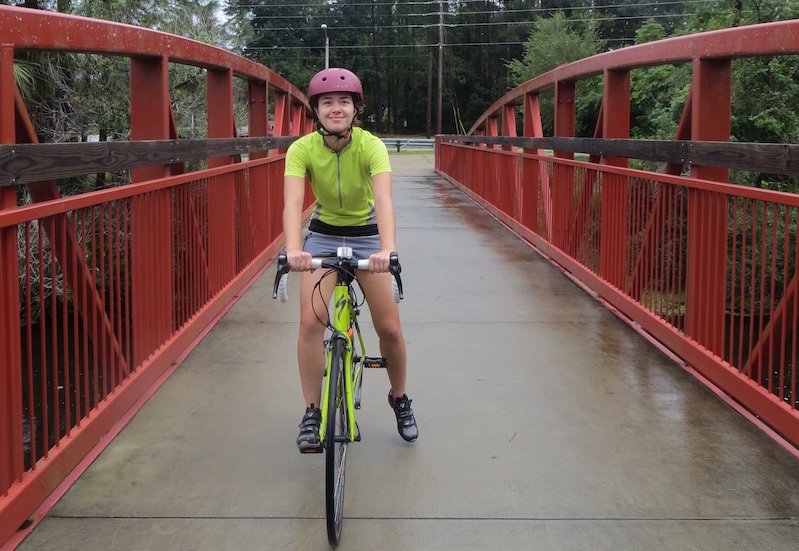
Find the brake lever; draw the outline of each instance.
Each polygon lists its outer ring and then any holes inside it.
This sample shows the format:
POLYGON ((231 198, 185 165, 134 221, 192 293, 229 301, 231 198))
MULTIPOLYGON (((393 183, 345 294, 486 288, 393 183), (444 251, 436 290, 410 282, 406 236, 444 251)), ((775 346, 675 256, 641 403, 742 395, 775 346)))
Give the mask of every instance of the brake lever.
POLYGON ((397 284, 398 294, 399 299, 401 300, 404 298, 403 287, 400 275, 401 271, 401 266, 398 259, 398 254, 395 252, 391 252, 390 257, 389 272, 393 275, 397 284))
POLYGON ((273 294, 273 299, 277 299, 278 295, 278 287, 279 287, 281 278, 290 271, 290 268, 285 251, 280 251, 277 256, 277 270, 274 283, 273 294))

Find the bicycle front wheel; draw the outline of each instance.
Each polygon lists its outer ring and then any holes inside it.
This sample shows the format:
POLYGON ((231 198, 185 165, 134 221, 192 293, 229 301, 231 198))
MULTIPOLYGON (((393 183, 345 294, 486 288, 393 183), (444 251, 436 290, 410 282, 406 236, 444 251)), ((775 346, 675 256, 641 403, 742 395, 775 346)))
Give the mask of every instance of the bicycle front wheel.
POLYGON ((328 538, 330 544, 335 547, 340 539, 342 527, 347 444, 349 440, 349 432, 345 393, 345 349, 343 340, 335 339, 331 353, 331 361, 328 384, 327 422, 324 446, 326 459, 326 511, 328 538))

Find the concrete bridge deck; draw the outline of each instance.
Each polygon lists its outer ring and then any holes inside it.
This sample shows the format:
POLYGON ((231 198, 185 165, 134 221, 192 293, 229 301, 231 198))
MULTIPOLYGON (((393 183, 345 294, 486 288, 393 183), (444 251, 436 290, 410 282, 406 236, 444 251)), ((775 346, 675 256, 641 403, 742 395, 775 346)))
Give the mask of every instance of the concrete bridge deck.
MULTIPOLYGON (((340 549, 463 550, 505 549, 564 550, 792 550, 799 540, 799 460, 752 425, 679 366, 433 172, 431 155, 393 156, 400 250, 407 297, 401 309, 409 353, 409 391, 420 426, 420 440, 409 446, 400 439, 385 399, 388 386, 384 373, 367 372, 359 422, 364 441, 352 447, 348 463, 344 530, 340 549)), ((22 550, 326 550, 323 456, 300 456, 294 442, 303 407, 295 361, 296 279, 291 280, 289 305, 271 301, 271 267, 242 297, 20 545, 22 550)))

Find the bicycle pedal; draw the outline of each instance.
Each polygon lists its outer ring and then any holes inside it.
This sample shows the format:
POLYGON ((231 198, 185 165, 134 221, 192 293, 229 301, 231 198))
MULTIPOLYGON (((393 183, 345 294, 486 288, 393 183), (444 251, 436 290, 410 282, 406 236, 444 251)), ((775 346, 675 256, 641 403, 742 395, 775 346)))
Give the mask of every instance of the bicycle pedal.
POLYGON ((387 367, 387 360, 383 357, 363 357, 363 367, 366 368, 378 369, 387 367))
POLYGON ((319 454, 323 453, 324 449, 322 445, 316 447, 303 448, 300 451, 301 454, 319 454))

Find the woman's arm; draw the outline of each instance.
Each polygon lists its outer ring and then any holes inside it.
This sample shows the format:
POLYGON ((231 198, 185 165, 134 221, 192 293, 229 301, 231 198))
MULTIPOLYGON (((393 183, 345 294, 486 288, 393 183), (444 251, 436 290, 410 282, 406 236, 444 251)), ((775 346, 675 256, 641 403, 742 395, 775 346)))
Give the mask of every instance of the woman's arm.
POLYGON ((305 179, 294 176, 284 176, 284 192, 283 229, 285 240, 285 248, 291 270, 302 271, 310 269, 310 255, 302 251, 301 235, 302 219, 302 212, 305 190, 305 179))
POLYGON ((370 271, 377 272, 383 272, 388 271, 390 253, 396 251, 396 223, 393 203, 392 176, 391 172, 384 172, 372 176, 373 191, 381 249, 380 253, 371 256, 370 271))

